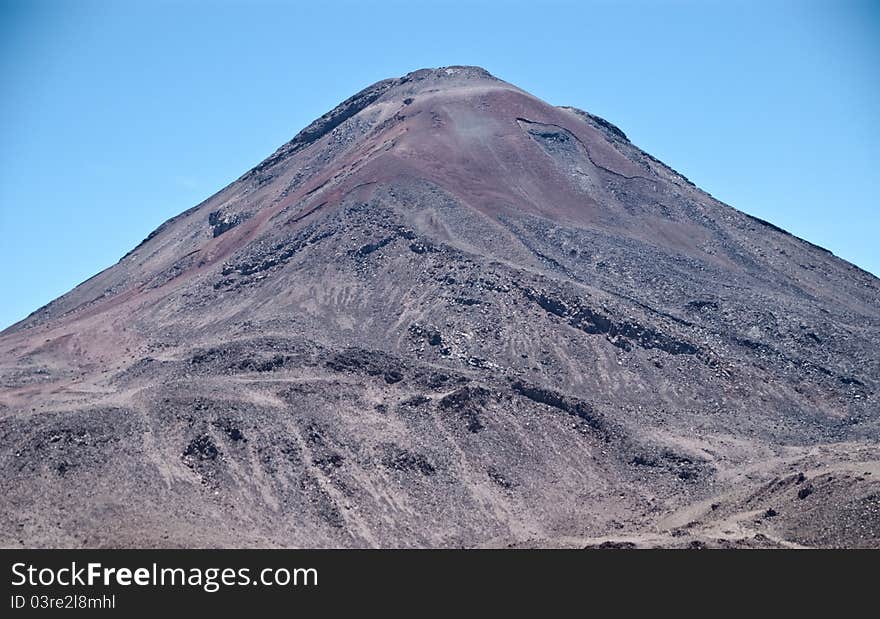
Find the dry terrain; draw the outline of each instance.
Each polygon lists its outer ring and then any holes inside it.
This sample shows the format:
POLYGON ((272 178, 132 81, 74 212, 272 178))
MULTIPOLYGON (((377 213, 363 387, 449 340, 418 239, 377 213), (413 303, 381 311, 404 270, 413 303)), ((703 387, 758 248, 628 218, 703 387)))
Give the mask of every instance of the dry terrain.
POLYGON ((615 125, 575 108, 555 107, 473 66, 419 71, 372 85, 317 120, 255 168, 207 200, 167 222, 114 265, 0 334, 0 545, 8 547, 880 547, 880 280, 828 252, 721 203, 631 143, 615 125))

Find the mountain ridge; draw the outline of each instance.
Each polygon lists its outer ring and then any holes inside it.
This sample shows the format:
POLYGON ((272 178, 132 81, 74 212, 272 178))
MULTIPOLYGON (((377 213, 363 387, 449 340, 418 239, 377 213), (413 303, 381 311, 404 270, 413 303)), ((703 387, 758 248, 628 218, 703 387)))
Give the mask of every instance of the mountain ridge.
MULTIPOLYGON (((495 77, 484 68, 475 66, 455 65, 433 69, 426 68, 413 71, 400 78, 387 78, 371 84, 313 121, 270 155, 224 188, 219 193, 238 183, 244 182, 315 142, 346 120, 360 112, 385 94, 390 89, 433 77, 446 75, 449 71, 465 73, 469 79, 488 80, 511 88, 515 87, 495 77)), ((605 119, 572 106, 556 106, 560 109, 577 114, 605 134, 611 140, 620 139, 673 174, 714 200, 712 196, 678 171, 632 144, 623 131, 605 119)), ((213 195, 193 207, 168 219, 147 235, 144 240, 122 257, 120 261, 132 254, 174 222, 198 210, 218 194, 213 195)), ((830 250, 811 242, 759 217, 739 211, 759 224, 767 226, 776 231, 786 234, 835 256, 830 250)), ((37 309, 22 320, 7 327, 4 331, 26 321, 55 301, 37 309)), ((84 284, 115 265, 110 266, 80 284, 84 284)), ((720 206, 734 208, 727 204, 719 201, 720 206)), ((876 277, 870 272, 860 269, 866 274, 876 277)))

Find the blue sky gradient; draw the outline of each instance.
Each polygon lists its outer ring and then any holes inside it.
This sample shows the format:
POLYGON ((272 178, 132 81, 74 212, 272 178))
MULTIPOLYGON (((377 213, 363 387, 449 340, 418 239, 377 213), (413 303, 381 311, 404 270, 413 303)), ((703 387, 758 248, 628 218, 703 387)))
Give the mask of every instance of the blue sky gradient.
POLYGON ((117 260, 166 219, 198 203, 241 175, 315 118, 369 83, 420 68, 458 64, 476 64, 554 104, 580 107, 613 121, 638 145, 722 200, 824 247, 874 273, 880 273, 880 217, 877 210, 880 123, 880 4, 873 2, 414 2, 124 2, 0 0, 0 260, 4 266, 0 328, 6 327, 117 260))

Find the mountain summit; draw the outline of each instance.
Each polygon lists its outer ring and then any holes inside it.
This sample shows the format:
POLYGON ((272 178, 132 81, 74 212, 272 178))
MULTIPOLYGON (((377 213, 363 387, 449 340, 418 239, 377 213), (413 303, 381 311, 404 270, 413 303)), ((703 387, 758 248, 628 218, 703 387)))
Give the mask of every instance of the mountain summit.
POLYGON ((555 107, 475 67, 423 69, 369 86, 318 119, 260 164, 201 204, 166 222, 117 263, 0 334, 0 505, 2 546, 711 546, 880 546, 880 281, 829 252, 719 202, 634 145, 613 123, 572 107, 555 107))

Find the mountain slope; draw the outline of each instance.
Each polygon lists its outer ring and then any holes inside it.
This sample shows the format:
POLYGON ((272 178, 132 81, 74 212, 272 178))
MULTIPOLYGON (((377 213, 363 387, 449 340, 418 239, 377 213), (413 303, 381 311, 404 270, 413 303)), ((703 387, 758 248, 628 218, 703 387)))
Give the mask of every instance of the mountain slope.
POLYGON ((554 107, 476 67, 451 67, 417 72, 371 85, 316 121, 258 166, 195 208, 165 223, 122 260, 0 335, 0 462, 4 545, 357 546, 592 545, 608 541, 652 545, 878 545, 880 540, 879 415, 875 394, 880 376, 880 281, 824 250, 720 203, 632 144, 613 124, 577 109, 554 107))

